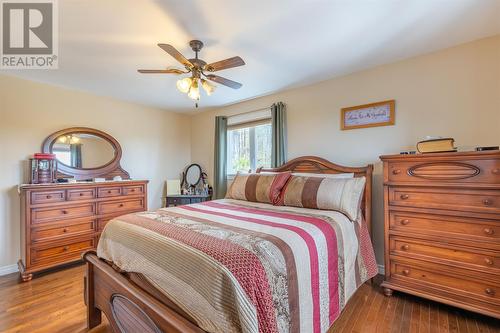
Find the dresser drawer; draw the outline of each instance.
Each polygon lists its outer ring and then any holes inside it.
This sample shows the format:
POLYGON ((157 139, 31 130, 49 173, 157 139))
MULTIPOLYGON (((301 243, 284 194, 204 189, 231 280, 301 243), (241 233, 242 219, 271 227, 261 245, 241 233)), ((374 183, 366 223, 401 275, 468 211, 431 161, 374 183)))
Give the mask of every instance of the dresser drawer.
POLYGON ((63 190, 58 190, 54 191, 35 191, 31 193, 31 204, 52 203, 65 201, 65 191, 63 190))
POLYGON ((497 242, 500 246, 500 220, 492 220, 450 216, 398 211, 391 211, 389 215, 389 227, 391 231, 403 232, 409 236, 418 234, 423 235, 428 235, 436 237, 443 237, 446 239, 460 239, 474 241, 480 246, 490 247, 492 242, 497 242))
POLYGON ((500 161, 492 159, 484 160, 472 160, 450 161, 416 162, 392 162, 388 164, 388 180, 391 182, 399 182, 403 183, 408 182, 419 182, 426 183, 434 181, 444 183, 477 183, 500 184, 500 161))
POLYGON ((95 221, 91 219, 89 220, 81 220, 73 221, 70 223, 65 223, 62 225, 54 224, 46 226, 38 226, 31 229, 31 239, 33 243, 38 242, 57 239, 79 235, 85 233, 90 233, 95 231, 95 221))
POLYGON ((435 289, 444 292, 448 292, 450 296, 455 298, 466 297, 483 300, 483 302, 494 303, 496 308, 500 303, 500 279, 495 282, 488 282, 487 278, 491 279, 491 276, 483 275, 479 273, 473 278, 466 274, 460 274, 460 270, 449 270, 445 267, 441 267, 437 265, 416 264, 407 262, 401 262, 395 259, 391 261, 391 278, 397 281, 406 282, 435 289), (486 278, 484 281, 480 278, 486 278))
POLYGON ((91 188, 93 189, 68 189, 67 192, 67 199, 68 201, 81 200, 87 200, 95 198, 96 190, 96 189, 91 188))
POLYGON ((109 197, 120 196, 122 193, 122 188, 117 186, 115 187, 108 187, 98 188, 98 197, 100 198, 105 197, 109 197))
POLYGON ((95 239, 94 234, 85 238, 81 238, 77 240, 70 241, 56 245, 48 245, 31 247, 30 255, 31 265, 39 265, 46 262, 53 263, 67 262, 80 259, 81 253, 84 251, 91 249, 95 247, 95 239))
POLYGON ((447 210, 476 212, 493 213, 500 213, 500 191, 481 191, 444 188, 426 188, 404 187, 389 187, 389 204, 392 205, 427 208, 443 209, 447 210))
POLYGON ((390 255, 397 255, 416 259, 429 260, 436 262, 446 263, 458 267, 473 269, 478 269, 493 274, 499 274, 500 281, 500 252, 473 249, 452 245, 442 244, 435 242, 428 242, 400 237, 390 237, 390 255))
POLYGON ((122 194, 125 195, 140 195, 144 193, 144 189, 143 186, 142 186, 138 185, 140 186, 123 186, 122 189, 122 194))
POLYGON ((39 223, 47 222, 59 219, 72 219, 80 217, 90 216, 94 215, 95 211, 95 207, 93 203, 92 203, 75 206, 66 206, 55 208, 54 207, 48 208, 33 208, 31 211, 32 219, 32 223, 36 224, 39 223))
POLYGON ((105 227, 109 221, 110 221, 116 217, 109 217, 107 218, 99 219, 97 224, 98 228, 97 230, 98 232, 102 232, 105 227))
POLYGON ((122 201, 102 202, 98 203, 98 210, 99 214, 103 214, 123 212, 136 211, 140 211, 145 209, 144 201, 141 197, 141 199, 122 201))

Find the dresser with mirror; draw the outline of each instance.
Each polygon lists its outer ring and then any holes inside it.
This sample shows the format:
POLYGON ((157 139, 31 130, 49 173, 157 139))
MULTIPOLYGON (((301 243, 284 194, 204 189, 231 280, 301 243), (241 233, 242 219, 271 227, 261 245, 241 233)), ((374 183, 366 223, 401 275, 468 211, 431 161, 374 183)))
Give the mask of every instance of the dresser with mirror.
POLYGON ((46 154, 54 154, 57 161, 56 179, 54 183, 26 184, 20 186, 21 204, 21 258, 18 263, 22 281, 30 281, 35 273, 81 260, 81 253, 96 248, 101 232, 108 221, 120 215, 147 210, 147 180, 131 180, 129 173, 120 166, 122 150, 117 140, 107 133, 95 129, 79 127, 65 129, 49 135, 42 144, 42 152, 46 154))

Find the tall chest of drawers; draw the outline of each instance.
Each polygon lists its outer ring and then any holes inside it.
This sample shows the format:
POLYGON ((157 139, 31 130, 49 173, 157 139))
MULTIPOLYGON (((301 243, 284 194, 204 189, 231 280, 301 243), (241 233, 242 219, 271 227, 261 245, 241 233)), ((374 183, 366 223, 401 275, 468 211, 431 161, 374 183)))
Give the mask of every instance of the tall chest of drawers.
POLYGON ((20 187, 21 199, 21 258, 18 263, 21 276, 23 281, 31 280, 33 273, 80 260, 82 252, 96 248, 101 232, 108 221, 120 215, 147 210, 147 181, 122 181, 118 182, 31 185, 24 185, 20 187))
POLYGON ((385 260, 385 281, 381 284, 387 297, 391 295, 394 289, 495 317, 500 319, 500 152, 489 152, 439 153, 434 154, 381 156, 384 168, 385 260))

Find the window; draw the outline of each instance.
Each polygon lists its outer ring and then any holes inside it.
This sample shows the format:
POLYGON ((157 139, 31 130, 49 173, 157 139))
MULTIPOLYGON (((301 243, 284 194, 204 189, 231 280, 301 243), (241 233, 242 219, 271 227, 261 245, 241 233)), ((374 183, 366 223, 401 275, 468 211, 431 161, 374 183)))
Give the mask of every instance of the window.
POLYGON ((249 173, 254 171, 260 167, 271 167, 271 148, 272 144, 271 129, 271 124, 269 119, 245 124, 240 124, 236 126, 230 126, 228 129, 228 146, 227 175, 234 175, 239 172, 249 173))

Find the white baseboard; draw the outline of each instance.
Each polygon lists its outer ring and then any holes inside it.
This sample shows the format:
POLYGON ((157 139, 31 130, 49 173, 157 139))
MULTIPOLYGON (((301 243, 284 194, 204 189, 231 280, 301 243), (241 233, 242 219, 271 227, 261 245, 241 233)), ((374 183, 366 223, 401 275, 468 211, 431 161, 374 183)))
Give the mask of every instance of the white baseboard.
POLYGON ((17 264, 11 264, 13 265, 9 265, 1 267, 0 268, 0 276, 1 276, 13 273, 18 272, 18 268, 17 264))
POLYGON ((384 265, 379 264, 378 266, 378 270, 379 274, 380 274, 384 275, 385 273, 385 269, 384 265))

